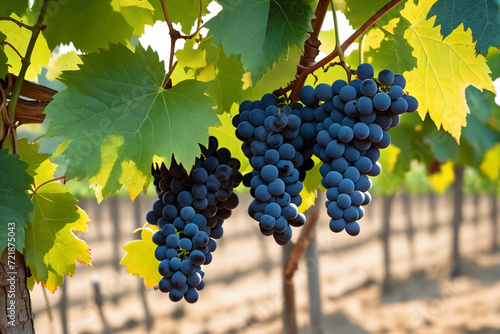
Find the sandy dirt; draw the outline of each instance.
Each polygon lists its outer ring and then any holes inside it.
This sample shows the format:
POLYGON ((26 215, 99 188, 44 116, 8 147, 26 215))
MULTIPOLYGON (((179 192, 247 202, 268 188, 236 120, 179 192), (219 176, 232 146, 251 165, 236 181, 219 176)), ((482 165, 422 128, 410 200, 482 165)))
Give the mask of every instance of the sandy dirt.
MULTIPOLYGON (((451 249, 451 199, 444 196, 438 197, 437 229, 432 232, 427 196, 412 197, 412 215, 416 231, 411 252, 406 232, 406 211, 399 196, 394 200, 391 245, 392 284, 389 293, 382 294, 380 283, 383 277, 382 246, 377 236, 381 228, 381 198, 376 198, 367 208, 365 217, 361 220, 362 232, 358 237, 349 237, 346 233, 334 234, 328 228, 328 221, 324 209, 318 224, 317 245, 319 261, 310 257, 302 261, 295 277, 297 320, 301 333, 310 333, 309 319, 308 272, 319 268, 324 333, 353 334, 361 333, 500 334, 500 253, 490 253, 491 235, 488 198, 481 198, 479 208, 473 208, 471 198, 465 197, 464 225, 461 234, 463 276, 453 279, 449 279, 449 261, 451 249), (476 210, 479 214, 479 224, 472 223, 476 210)), ((104 333, 107 325, 110 333, 147 333, 144 301, 153 320, 150 333, 175 334, 227 334, 246 333, 251 334, 282 333, 282 313, 281 272, 282 250, 272 239, 260 235, 257 224, 246 215, 249 198, 243 198, 239 207, 224 225, 225 233, 215 253, 213 262, 205 268, 205 289, 201 292, 199 301, 193 305, 183 302, 173 303, 161 292, 149 289, 141 296, 142 280, 125 273, 125 268, 113 266, 113 238, 114 229, 109 216, 109 201, 98 208, 103 211, 101 221, 90 222, 88 235, 80 234, 91 245, 94 261, 93 269, 79 264, 74 277, 67 279, 67 295, 68 299, 67 320, 68 333, 104 333), (103 302, 102 313, 95 302, 93 281, 99 284, 103 302)), ((50 315, 41 286, 36 286, 32 294, 37 334, 63 334, 60 304, 61 288, 54 294, 47 292, 50 315)), ((133 239, 132 205, 125 199, 120 201, 120 246, 133 239)), ((88 200, 82 203, 92 218, 99 216, 88 200)), ((143 199, 140 204, 145 214, 153 200, 143 199)), ((295 240, 300 232, 294 229, 295 240)))

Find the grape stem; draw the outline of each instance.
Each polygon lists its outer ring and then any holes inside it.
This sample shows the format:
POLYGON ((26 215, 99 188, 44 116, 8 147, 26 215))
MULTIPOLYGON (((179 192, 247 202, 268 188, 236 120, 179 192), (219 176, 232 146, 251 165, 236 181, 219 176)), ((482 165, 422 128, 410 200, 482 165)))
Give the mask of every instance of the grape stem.
MULTIPOLYGON (((339 55, 338 50, 336 49, 319 61, 307 66, 301 64, 297 65, 297 73, 295 77, 295 80, 286 87, 279 90, 275 91, 279 96, 291 90, 290 99, 292 102, 297 100, 299 93, 305 82, 308 75, 312 73, 318 69, 323 67, 329 63, 339 55)), ((391 0, 378 11, 357 30, 341 45, 340 49, 344 51, 358 38, 377 22, 380 18, 397 5, 404 0, 391 0)), ((318 35, 322 25, 317 25, 312 27, 316 30, 318 35)), ((322 1, 320 0, 316 11, 316 15, 318 18, 318 10, 322 1)), ((308 44, 307 39, 305 45, 308 44)), ((329 4, 328 0, 326 3, 329 4)), ((325 11, 326 13, 326 6, 325 11)))
POLYGON ((17 49, 17 48, 7 41, 5 39, 1 44, 7 45, 8 46, 22 59, 24 58, 21 54, 17 49))
POLYGON ((64 183, 66 182, 65 177, 66 176, 59 176, 61 177, 57 177, 44 182, 38 186, 35 187, 34 191, 36 192, 38 189, 47 184, 50 183, 61 180, 63 180, 63 184, 64 183))
POLYGON ((32 26, 22 23, 22 22, 11 17, 0 17, 0 21, 10 21, 15 23, 20 27, 22 27, 35 32, 36 26, 32 26))
MULTIPOLYGON (((171 78, 170 77, 174 67, 175 68, 173 60, 174 58, 176 40, 181 39, 191 39, 198 35, 200 31, 203 27, 202 19, 203 7, 202 0, 199 1, 199 14, 198 18, 197 29, 192 34, 188 35, 182 35, 179 31, 174 28, 167 11, 166 5, 164 0, 161 0, 161 2, 166 22, 169 30, 170 40, 170 46, 169 69, 168 73, 167 78, 171 78)), ((163 84, 163 88, 166 89, 168 85, 168 80, 165 80, 163 84)))
MULTIPOLYGON (((43 23, 49 4, 51 0, 44 0, 38 19, 35 25, 31 28, 32 34, 24 58, 21 59, 22 66, 19 74, 13 88, 8 106, 8 117, 12 125, 15 121, 15 113, 21 90, 27 70, 31 63, 31 57, 38 37, 42 29, 43 23)), ((13 153, 17 154, 17 143, 14 142, 16 135, 12 133, 15 132, 15 129, 11 129, 11 136, 12 143, 13 153)))
POLYGON ((364 62, 364 46, 366 38, 367 33, 364 33, 361 38, 359 44, 359 64, 365 63, 364 62))
POLYGON ((337 18, 335 5, 333 0, 330 0, 331 3, 333 16, 335 33, 336 43, 335 49, 337 52, 339 57, 340 63, 340 64, 344 69, 346 71, 348 82, 350 85, 351 79, 351 74, 350 69, 345 60, 345 57, 342 49, 339 35, 338 20, 337 18))

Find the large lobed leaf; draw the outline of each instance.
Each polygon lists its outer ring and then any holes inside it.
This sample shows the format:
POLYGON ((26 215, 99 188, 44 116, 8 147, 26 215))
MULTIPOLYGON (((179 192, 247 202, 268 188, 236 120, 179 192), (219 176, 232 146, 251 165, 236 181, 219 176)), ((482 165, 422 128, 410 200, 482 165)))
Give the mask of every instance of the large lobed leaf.
POLYGON ((483 54, 486 55, 490 46, 500 47, 500 2, 497 0, 437 0, 427 14, 427 19, 436 16, 435 22, 435 26, 441 25, 441 34, 446 37, 462 24, 465 29, 471 28, 473 40, 477 41, 476 46, 477 50, 483 54))
POLYGON ((13 13, 19 16, 23 15, 23 14, 29 6, 29 1, 27 0, 2 0, 0 3, 0 17, 4 17, 9 16, 13 13))
POLYGON ((434 1, 430 0, 420 0, 418 6, 409 0, 401 13, 402 20, 405 24, 404 37, 414 49, 412 54, 417 60, 417 68, 404 74, 407 80, 406 89, 420 101, 419 114, 423 119, 428 112, 437 126, 449 132, 458 140, 461 134, 461 128, 466 125, 466 116, 469 111, 465 97, 465 90, 470 84, 481 90, 486 89, 494 91, 492 81, 488 74, 490 73, 484 57, 480 55, 476 57, 471 31, 465 31, 460 26, 443 40, 438 27, 434 27, 434 19, 426 20, 426 15, 434 1))
POLYGON ((0 253, 3 253, 9 242, 13 244, 18 251, 22 252, 25 244, 25 229, 30 218, 29 214, 33 209, 33 205, 28 194, 33 182, 33 177, 25 170, 29 167, 27 163, 19 159, 19 155, 10 154, 6 148, 0 151, 0 227, 2 238, 0 238, 0 253), (10 241, 6 236, 14 238, 10 241))
POLYGON ((41 282, 53 293, 64 281, 64 275, 73 275, 75 271, 75 261, 91 266, 91 257, 88 245, 73 234, 73 231, 87 232, 87 224, 89 220, 85 212, 76 205, 77 201, 69 192, 63 184, 54 182, 42 185, 45 182, 51 179, 56 167, 47 159, 36 169, 35 184, 39 186, 33 193, 31 197, 35 208, 31 215, 31 219, 26 230, 26 262, 32 273, 29 284, 32 285, 36 282, 41 282))
POLYGON ((89 177, 89 184, 95 184, 98 201, 119 189, 122 184, 126 186, 131 197, 135 198, 151 181, 150 167, 154 155, 170 162, 173 153, 178 162, 189 168, 201 151, 197 143, 208 143, 208 127, 220 124, 213 107, 212 100, 204 94, 207 84, 193 80, 182 81, 167 91, 162 88, 164 77, 164 65, 159 60, 157 54, 150 49, 146 50, 139 46, 134 53, 125 46, 118 44, 100 52, 83 56, 79 71, 64 72, 60 78, 68 87, 58 93, 45 111, 51 122, 47 131, 47 137, 61 136, 71 141, 63 153, 69 161, 66 174, 67 179, 89 177))
MULTIPOLYGON (((122 13, 114 10, 110 0, 67 0, 58 2, 52 1, 50 4, 45 19, 46 28, 43 32, 50 48, 53 49, 61 43, 66 44, 73 43, 76 48, 84 52, 89 52, 97 50, 99 48, 107 48, 109 43, 125 43, 130 40, 134 30, 129 24, 122 13)), ((33 10, 35 14, 39 11, 43 2, 42 0, 36 0, 34 6, 33 10)), ((136 14, 142 13, 142 9, 138 8, 136 14)))
POLYGON ((227 54, 233 54, 240 57, 245 69, 251 73, 253 85, 257 83, 260 79, 280 58, 287 56, 289 47, 296 45, 302 48, 307 33, 311 28, 311 20, 313 13, 308 1, 304 0, 291 1, 277 0, 254 0, 233 2, 229 0, 220 0, 223 10, 206 24, 214 38, 216 45, 222 44, 227 54))
MULTIPOLYGON (((171 22, 181 24, 181 30, 184 34, 189 35, 195 22, 199 16, 199 0, 185 0, 181 1, 177 0, 165 0, 165 3, 169 17, 171 22)), ((148 0, 154 9, 154 16, 155 20, 165 21, 165 16, 163 10, 161 0, 148 0)), ((202 0, 202 16, 208 13, 207 7, 212 0, 202 0)))
MULTIPOLYGON (((345 0, 345 6, 341 7, 347 18, 354 29, 358 29, 360 27, 372 16, 385 5, 389 2, 386 0, 372 0, 368 1, 364 0, 345 0)), ((379 18, 378 24, 383 25, 387 24, 392 18, 399 17, 400 12, 403 8, 406 0, 399 4, 387 13, 380 19, 379 18)))
POLYGON ((161 278, 161 276, 158 271, 158 266, 160 262, 155 258, 154 253, 157 246, 152 241, 153 234, 159 227, 151 225, 145 228, 141 228, 135 231, 141 231, 141 239, 133 241, 122 247, 126 252, 126 254, 121 261, 120 264, 127 266, 127 272, 141 277, 145 280, 145 284, 147 288, 151 287, 157 284, 161 278))

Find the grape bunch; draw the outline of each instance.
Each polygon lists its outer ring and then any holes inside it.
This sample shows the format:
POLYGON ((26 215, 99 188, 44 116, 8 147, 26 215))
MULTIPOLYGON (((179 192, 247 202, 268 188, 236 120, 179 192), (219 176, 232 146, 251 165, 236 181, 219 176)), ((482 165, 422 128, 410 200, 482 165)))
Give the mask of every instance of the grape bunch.
POLYGON ((357 69, 358 79, 353 80, 350 84, 342 80, 336 80, 331 86, 323 83, 315 87, 304 86, 299 95, 300 99, 305 105, 303 109, 310 108, 315 119, 311 122, 317 132, 312 152, 324 162, 320 168, 322 184, 327 190, 327 212, 330 218, 330 229, 334 232, 340 232, 345 229, 348 235, 359 235, 360 227, 357 221, 365 215, 362 206, 369 204, 371 200, 370 192, 371 180, 367 177, 381 174, 380 155, 380 150, 389 146, 391 138, 387 131, 400 123, 400 115, 406 112, 414 112, 418 107, 418 101, 412 96, 404 93, 406 82, 404 77, 387 69, 381 71, 378 75, 378 79, 374 79, 374 69, 369 63, 363 63, 357 69))
POLYGON ((242 148, 244 154, 248 158, 253 169, 251 173, 246 174, 243 179, 244 186, 251 187, 250 193, 254 199, 248 209, 249 215, 258 222, 262 234, 268 236, 272 235, 279 245, 283 245, 289 242, 292 236, 291 226, 297 227, 305 224, 305 216, 297 211, 302 202, 300 194, 303 188, 302 180, 299 169, 305 170, 310 167, 305 165, 306 161, 312 157, 312 149, 309 156, 305 156, 296 147, 302 147, 303 143, 298 146, 296 140, 300 138, 301 124, 300 110, 284 106, 280 110, 277 106, 277 98, 271 94, 265 94, 262 99, 254 102, 245 101, 240 105, 239 112, 233 119, 233 124, 236 128, 236 136, 243 141, 242 148))
POLYGON ((162 277, 158 285, 160 291, 167 293, 172 301, 179 301, 183 298, 190 303, 196 302, 199 296, 197 291, 203 289, 204 285, 203 279, 204 273, 202 266, 210 264, 212 260, 212 254, 217 246, 215 239, 221 238, 223 234, 223 221, 231 216, 231 211, 236 208, 239 203, 238 197, 232 190, 242 182, 242 176, 239 171, 240 165, 239 161, 231 157, 230 151, 225 148, 218 148, 218 143, 216 137, 210 137, 208 148, 201 146, 202 152, 201 158, 197 158, 190 174, 173 159, 169 169, 163 163, 160 167, 152 165, 152 174, 159 199, 154 202, 152 210, 147 213, 146 218, 147 222, 158 226, 161 230, 154 232, 153 241, 157 246, 154 257, 160 262, 158 270, 162 277))

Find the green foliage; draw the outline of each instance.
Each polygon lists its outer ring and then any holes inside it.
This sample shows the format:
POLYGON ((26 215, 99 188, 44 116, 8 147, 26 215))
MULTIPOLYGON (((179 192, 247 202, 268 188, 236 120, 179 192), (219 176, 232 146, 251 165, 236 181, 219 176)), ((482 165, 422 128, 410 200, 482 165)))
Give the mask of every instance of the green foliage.
POLYGON ((135 53, 121 45, 111 45, 109 50, 82 56, 83 63, 78 71, 63 72, 61 79, 68 87, 56 95, 45 111, 51 123, 47 132, 48 137, 60 136, 72 140, 63 153, 69 161, 66 173, 67 179, 89 177, 89 183, 96 185, 96 194, 99 200, 115 192, 124 183, 133 199, 146 187, 151 179, 150 170, 153 154, 169 162, 173 153, 178 162, 189 168, 194 162, 200 151, 197 143, 206 143, 208 139, 208 127, 220 124, 212 107, 212 100, 204 95, 207 85, 197 81, 189 80, 179 83, 169 90, 163 90, 162 85, 164 79, 163 64, 152 50, 137 47, 135 53))
POLYGON ((56 166, 49 161, 45 154, 33 155, 33 150, 39 146, 33 143, 26 153, 30 156, 34 166, 38 165, 34 179, 37 188, 32 192, 31 199, 34 205, 34 210, 30 216, 30 221, 26 230, 26 262, 33 274, 28 283, 32 287, 35 282, 41 282, 53 293, 59 285, 63 285, 64 275, 73 275, 75 271, 75 261, 85 264, 91 265, 91 257, 88 245, 74 235, 73 231, 87 232, 87 223, 89 219, 83 210, 76 205, 77 201, 68 191, 62 183, 44 183, 52 179, 56 166), (45 157, 45 159, 40 165, 39 161, 45 157))
MULTIPOLYGON (((30 219, 29 214, 34 208, 28 193, 31 189, 31 185, 33 182, 33 177, 25 170, 29 167, 27 163, 19 159, 19 155, 10 154, 6 148, 0 151, 0 227, 2 236, 12 236, 13 238, 11 242, 21 253, 25 244, 25 229, 27 226, 26 222, 30 219), (9 232, 15 232, 10 235, 9 232)), ((4 249, 8 246, 8 239, 4 237, 0 238, 0 253, 3 253, 4 249)))
POLYGON ((0 4, 0 17, 4 17, 9 16, 13 13, 19 16, 22 16, 24 12, 25 12, 29 5, 29 1, 27 0, 3 0, 0 4))
MULTIPOLYGON (((387 4, 387 0, 373 0, 369 1, 363 0, 345 0, 345 7, 343 7, 343 11, 353 28, 357 29, 360 27, 372 16, 385 5, 387 4)), ((399 16, 399 12, 403 9, 406 0, 404 0, 385 15, 378 21, 378 24, 385 25, 392 19, 399 16)))
POLYGON ((449 0, 439 0, 434 3, 427 16, 428 19, 436 15, 435 26, 441 25, 441 33, 445 38, 449 35, 458 27, 463 24, 463 29, 466 30, 470 28, 472 32, 473 40, 477 41, 476 46, 477 50, 486 56, 489 46, 499 47, 500 43, 500 3, 496 0, 465 0, 461 1, 449 0))
MULTIPOLYGON (((199 15, 199 0, 185 0, 181 1, 175 0, 165 0, 165 4, 167 9, 170 20, 174 23, 179 23, 182 27, 182 32, 189 35, 193 26, 199 15)), ((148 0, 150 4, 154 7, 154 19, 157 20, 165 21, 165 18, 161 2, 160 0, 148 0)), ((207 7, 211 0, 202 0, 202 16, 208 13, 207 7)))
MULTIPOLYGON (((86 1, 74 0, 69 0, 62 2, 51 2, 45 18, 45 23, 47 27, 43 33, 50 48, 53 49, 61 43, 66 44, 73 43, 76 48, 84 52, 89 52, 97 50, 99 48, 107 48, 109 43, 126 43, 130 38, 134 30, 121 13, 114 10, 110 0, 90 0, 86 1)), ((42 0, 38 0, 34 6, 41 6, 42 0)))
POLYGON ((4 78, 8 70, 8 66, 7 63, 8 59, 6 54, 5 53, 5 46, 4 42, 7 36, 0 31, 0 78, 4 78))
POLYGON ((302 48, 308 31, 311 27, 312 10, 307 0, 289 1, 276 0, 278 1, 261 0, 239 1, 235 3, 229 0, 219 1, 224 9, 206 24, 214 38, 216 45, 222 44, 226 52, 240 57, 245 69, 251 73, 252 84, 256 84, 267 71, 282 57, 287 57, 289 46, 296 45, 302 48))

